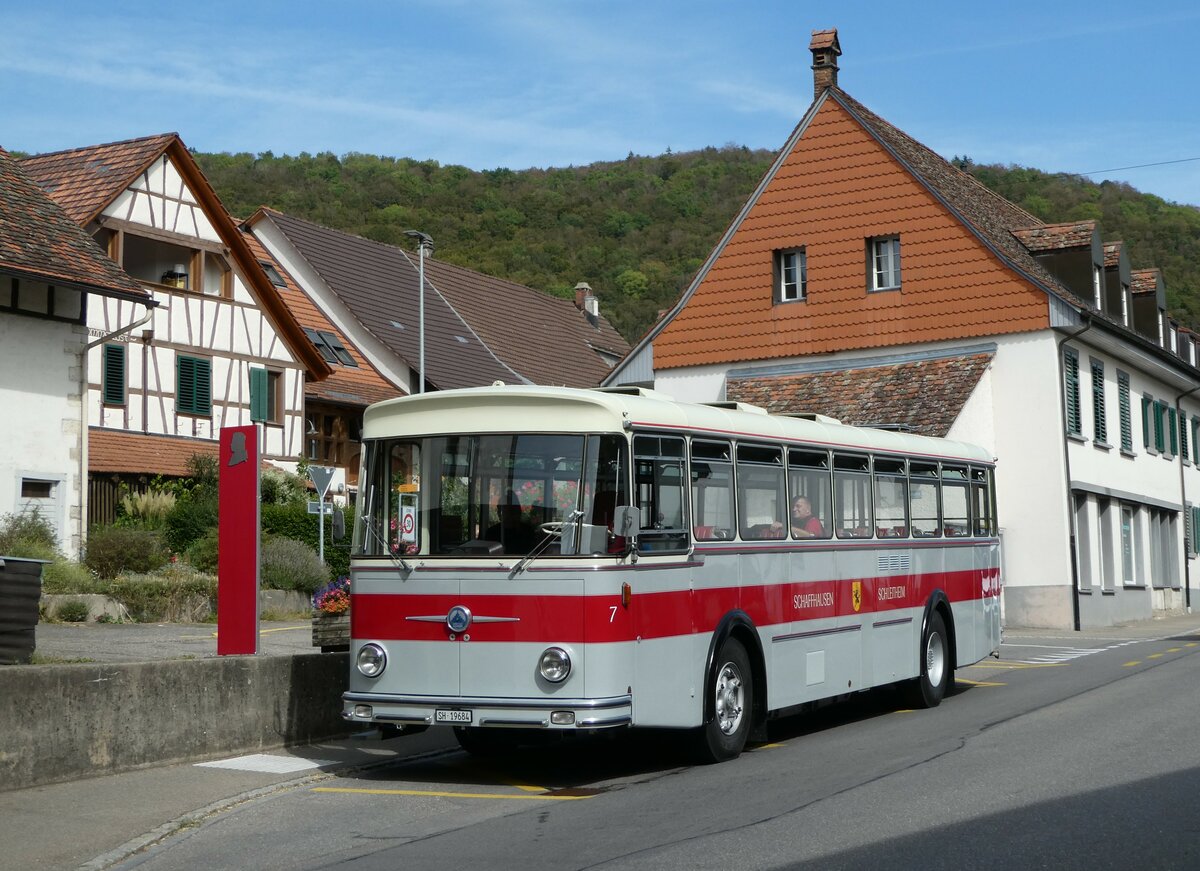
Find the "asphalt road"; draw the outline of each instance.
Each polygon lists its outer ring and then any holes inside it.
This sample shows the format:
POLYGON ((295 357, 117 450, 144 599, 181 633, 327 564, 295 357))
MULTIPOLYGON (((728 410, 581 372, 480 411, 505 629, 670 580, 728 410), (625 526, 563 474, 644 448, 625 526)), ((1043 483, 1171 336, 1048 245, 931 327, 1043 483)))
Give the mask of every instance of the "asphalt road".
POLYGON ((1009 637, 999 660, 960 670, 957 691, 933 711, 903 711, 894 693, 878 692, 773 724, 770 741, 721 766, 689 767, 671 734, 627 736, 526 751, 500 761, 477 760, 450 748, 243 801, 115 867, 151 871, 198 868, 321 869, 644 869, 771 868, 810 869, 1195 869, 1200 867, 1200 824, 1193 806, 1200 762, 1200 635, 1150 638, 1009 637))

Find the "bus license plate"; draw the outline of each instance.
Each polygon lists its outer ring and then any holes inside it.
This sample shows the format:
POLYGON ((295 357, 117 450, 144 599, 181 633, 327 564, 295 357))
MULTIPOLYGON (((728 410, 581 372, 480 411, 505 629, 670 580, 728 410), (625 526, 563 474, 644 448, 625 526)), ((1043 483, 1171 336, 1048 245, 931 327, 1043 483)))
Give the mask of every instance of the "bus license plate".
POLYGON ((469 710, 457 710, 437 709, 435 713, 435 718, 436 722, 451 723, 471 723, 473 720, 473 712, 469 710))

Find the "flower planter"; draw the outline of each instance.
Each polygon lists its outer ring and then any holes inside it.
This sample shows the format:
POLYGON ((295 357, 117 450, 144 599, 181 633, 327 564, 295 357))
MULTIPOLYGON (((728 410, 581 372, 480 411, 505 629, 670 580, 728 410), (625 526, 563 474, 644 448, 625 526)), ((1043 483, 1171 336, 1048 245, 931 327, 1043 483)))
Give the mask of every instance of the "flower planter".
POLYGON ((314 647, 319 647, 322 652, 348 651, 350 643, 350 616, 348 612, 333 614, 318 611, 313 614, 312 627, 312 643, 314 647))

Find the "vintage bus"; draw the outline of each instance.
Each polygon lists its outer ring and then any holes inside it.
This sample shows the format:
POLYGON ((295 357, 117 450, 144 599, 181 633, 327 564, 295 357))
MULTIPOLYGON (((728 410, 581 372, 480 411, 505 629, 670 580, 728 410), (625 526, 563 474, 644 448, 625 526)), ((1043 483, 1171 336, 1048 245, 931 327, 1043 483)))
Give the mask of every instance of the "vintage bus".
POLYGON ((700 759, 716 762, 738 756, 751 733, 764 734, 768 718, 871 687, 901 682, 914 705, 935 707, 953 680, 954 669, 998 652, 1000 575, 992 459, 978 446, 881 429, 844 426, 827 418, 776 416, 740 403, 684 404, 644 388, 582 389, 498 386, 422 394, 379 403, 365 411, 359 501, 352 548, 351 673, 342 716, 354 723, 414 728, 448 723, 468 752, 491 753, 543 732, 645 727, 686 730, 700 759))

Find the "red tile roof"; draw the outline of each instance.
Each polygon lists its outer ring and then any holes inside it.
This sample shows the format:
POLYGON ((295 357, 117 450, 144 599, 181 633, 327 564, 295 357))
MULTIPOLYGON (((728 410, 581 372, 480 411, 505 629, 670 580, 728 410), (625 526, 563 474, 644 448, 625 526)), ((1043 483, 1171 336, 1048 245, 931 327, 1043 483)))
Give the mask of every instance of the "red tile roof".
POLYGON ((1147 293, 1156 293, 1161 280, 1161 270, 1154 268, 1148 269, 1131 270, 1131 290, 1134 294, 1147 293))
POLYGON ((68 284, 89 292, 132 299, 149 303, 153 302, 145 289, 130 277, 98 247, 95 241, 28 177, 21 165, 0 148, 0 271, 26 276, 39 281, 68 284))
POLYGON ((1032 252, 1063 250, 1071 248, 1089 248, 1097 230, 1096 222, 1092 220, 1044 225, 1013 230, 1012 232, 1025 247, 1032 252))
POLYGON ((1116 241, 1104 243, 1104 266, 1107 268, 1114 268, 1119 266, 1120 259, 1122 251, 1124 245, 1123 241, 1116 241))
POLYGON ((126 188, 132 179, 161 154, 177 136, 174 132, 34 156, 24 159, 23 167, 36 182, 60 204, 75 222, 85 227, 126 188))
POLYGON ((813 30, 811 34, 810 50, 828 49, 836 46, 838 42, 836 29, 827 29, 823 30, 813 30))
POLYGON ((186 476, 191 474, 186 463, 193 454, 217 457, 219 448, 218 442, 170 436, 156 436, 91 426, 88 431, 88 468, 91 473, 131 473, 173 476, 186 476))
POLYGON ((725 394, 729 400, 747 402, 779 414, 818 413, 835 418, 843 423, 862 426, 897 425, 917 434, 945 437, 994 356, 990 352, 957 357, 897 363, 879 366, 848 364, 848 368, 832 368, 792 375, 729 377, 725 394))

